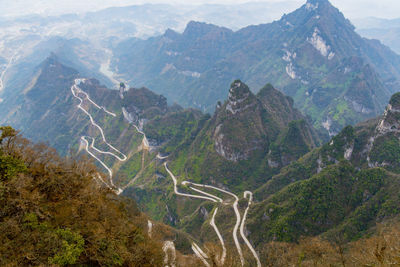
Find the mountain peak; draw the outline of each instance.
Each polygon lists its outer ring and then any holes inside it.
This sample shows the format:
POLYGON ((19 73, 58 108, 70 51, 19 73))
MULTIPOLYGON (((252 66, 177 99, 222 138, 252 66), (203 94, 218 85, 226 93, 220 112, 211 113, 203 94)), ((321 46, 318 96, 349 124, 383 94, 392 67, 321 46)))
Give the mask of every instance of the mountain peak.
POLYGON ((59 61, 59 60, 56 54, 52 52, 51 52, 49 56, 43 61, 41 65, 44 66, 52 65, 56 65, 60 64, 59 61))
POLYGON ((330 1, 328 0, 307 0, 307 4, 314 4, 312 5, 319 4, 330 4, 330 1))
POLYGON ((326 5, 332 6, 330 2, 328 1, 330 0, 308 0, 306 4, 306 8, 317 8, 321 6, 326 5))
POLYGON ((66 77, 70 75, 74 76, 79 75, 77 71, 63 64, 55 53, 51 53, 39 66, 42 71, 42 73, 41 77, 45 77, 47 78, 43 80, 55 80, 52 76, 62 78, 66 77))
POLYGON ((204 22, 190 21, 187 25, 185 29, 183 34, 186 35, 194 35, 201 36, 208 32, 212 29, 216 27, 218 27, 214 25, 205 23, 204 22))
POLYGON ((280 22, 284 25, 289 25, 297 27, 301 29, 309 29, 317 27, 321 31, 335 32, 338 36, 340 32, 347 31, 354 31, 354 27, 344 16, 340 11, 327 0, 308 0, 302 7, 289 14, 283 16, 280 22))
POLYGON ((398 135, 400 132, 400 92, 394 94, 391 98, 382 118, 377 127, 377 131, 379 135, 376 137, 382 136, 388 134, 394 133, 398 135))
POLYGON ((229 113, 235 114, 239 112, 243 111, 247 109, 254 104, 251 99, 255 98, 254 97, 249 88, 246 84, 239 80, 235 80, 231 85, 228 96, 228 99, 226 109, 231 112, 229 113))
POLYGON ((190 21, 187 25, 183 33, 183 35, 192 37, 197 39, 211 32, 217 31, 230 32, 232 31, 227 28, 221 27, 203 22, 194 21, 190 21))
POLYGON ((395 94, 391 97, 389 104, 393 107, 392 108, 399 110, 400 110, 400 92, 395 94))
POLYGON ((240 102, 247 98, 249 96, 250 92, 250 90, 248 86, 240 80, 235 80, 231 85, 229 92, 229 96, 228 94, 229 101, 234 102, 240 102))

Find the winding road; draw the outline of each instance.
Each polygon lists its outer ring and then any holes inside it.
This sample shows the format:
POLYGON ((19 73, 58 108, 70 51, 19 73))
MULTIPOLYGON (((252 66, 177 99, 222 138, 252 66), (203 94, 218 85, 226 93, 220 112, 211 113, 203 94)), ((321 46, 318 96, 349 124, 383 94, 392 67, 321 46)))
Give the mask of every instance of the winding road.
POLYGON ((171 177, 173 181, 174 185, 174 192, 176 195, 193 198, 208 200, 216 203, 219 201, 214 198, 202 196, 189 194, 179 192, 177 188, 177 180, 173 173, 170 171, 168 167, 166 161, 164 164, 166 170, 171 177))
POLYGON ((245 191, 244 194, 244 198, 247 198, 247 195, 249 198, 248 205, 243 216, 243 218, 242 222, 240 226, 240 233, 243 239, 248 247, 252 253, 257 262, 257 266, 260 267, 261 267, 261 263, 259 258, 255 250, 248 239, 247 238, 244 232, 245 221, 247 217, 248 211, 252 203, 253 197, 253 196, 252 192, 248 191, 245 191))
MULTIPOLYGON (((220 188, 208 185, 193 183, 188 181, 184 181, 180 184, 186 185, 192 190, 202 195, 198 195, 183 193, 178 191, 178 182, 174 174, 170 171, 166 162, 164 162, 164 166, 167 172, 173 181, 174 187, 174 193, 179 196, 200 199, 210 201, 227 205, 222 198, 199 189, 199 188, 216 190, 234 198, 233 207, 236 217, 236 222, 232 234, 239 256, 242 266, 244 266, 244 258, 238 237, 238 232, 240 227, 240 235, 253 255, 257 262, 257 266, 261 267, 259 257, 244 233, 245 222, 247 218, 248 211, 252 203, 253 196, 251 191, 244 191, 244 198, 248 199, 248 204, 242 219, 238 207, 239 197, 233 193, 220 188)), ((122 162, 127 160, 127 156, 106 141, 103 129, 96 123, 90 113, 82 107, 83 100, 78 94, 83 94, 88 101, 98 109, 102 110, 109 115, 116 117, 116 114, 109 111, 103 106, 96 104, 87 93, 80 89, 79 86, 86 79, 76 79, 75 84, 71 87, 71 91, 74 97, 80 101, 77 107, 83 111, 89 118, 92 124, 100 131, 103 142, 116 153, 103 151, 94 146, 95 138, 87 136, 82 136, 81 139, 85 146, 87 153, 99 162, 108 172, 110 179, 110 186, 103 180, 99 174, 97 178, 109 188, 113 190, 116 188, 113 182, 113 173, 111 169, 90 150, 90 148, 100 154, 109 155, 122 162), (92 139, 90 145, 88 139, 92 139)), ((218 211, 218 207, 216 207, 210 222, 220 241, 222 249, 222 254, 217 260, 223 265, 225 261, 227 253, 224 240, 215 223, 215 218, 218 211)), ((211 266, 207 260, 209 258, 196 243, 192 242, 192 251, 198 256, 207 267, 211 266)), ((166 254, 166 265, 169 261, 168 250, 172 251, 173 263, 176 259, 176 254, 174 244, 171 240, 164 243, 163 249, 166 254)), ((136 128, 137 132, 143 135, 142 146, 142 150, 150 150, 150 145, 144 132, 140 130, 138 126, 131 124, 136 128)), ((169 157, 157 154, 157 159, 163 160, 169 157)), ((149 230, 149 235, 151 235, 152 224, 149 220, 148 224, 149 230)), ((116 193, 119 194, 123 192, 122 188, 117 188, 116 193)))
MULTIPOLYGON (((100 131, 103 142, 109 147, 113 150, 121 156, 119 156, 114 153, 106 151, 102 151, 94 146, 95 139, 92 137, 82 136, 81 139, 86 145, 85 149, 88 153, 90 155, 94 158, 108 171, 110 179, 110 184, 109 188, 115 187, 112 177, 113 177, 113 173, 111 169, 101 160, 89 150, 89 141, 85 138, 91 138, 92 140, 90 147, 98 153, 103 154, 109 155, 114 157, 120 161, 127 161, 127 156, 110 144, 106 140, 103 129, 95 122, 93 118, 88 111, 87 111, 82 107, 83 99, 78 95, 81 93, 85 95, 89 102, 93 104, 98 108, 105 111, 108 114, 115 117, 116 116, 114 113, 108 112, 105 108, 98 105, 90 99, 88 94, 82 91, 79 87, 80 84, 86 80, 84 79, 75 79, 74 83, 71 87, 71 91, 74 97, 78 99, 81 102, 76 106, 80 109, 88 116, 90 120, 92 125, 94 126, 100 131)), ((122 189, 117 187, 116 193, 118 194, 122 193, 122 189)))
POLYGON ((93 104, 96 108, 104 110, 106 113, 114 117, 116 117, 116 114, 109 111, 103 106, 100 106, 93 101, 92 100, 89 95, 85 92, 81 90, 79 90, 79 93, 81 93, 85 95, 87 100, 93 104))
POLYGON ((214 212, 212 218, 210 222, 210 224, 214 229, 220 241, 222 248, 223 249, 222 254, 219 260, 220 264, 223 265, 225 261, 226 257, 226 253, 227 253, 225 245, 223 238, 218 229, 215 223, 215 217, 218 211, 218 207, 217 207, 214 212))
MULTIPOLYGON (((86 141, 86 136, 82 136, 81 139, 86 145, 85 144, 85 149, 89 155, 96 159, 104 168, 106 168, 109 173, 110 175, 110 172, 112 176, 112 171, 95 155, 91 152, 90 153, 89 147, 89 143, 87 139, 86 141)), ((110 189, 112 189, 112 187, 107 184, 101 177, 98 173, 98 176, 94 178, 97 178, 99 180, 110 189)), ((89 138, 91 138, 90 136, 89 138)))
POLYGON ((0 77, 0 90, 1 92, 4 88, 4 77, 7 71, 13 62, 15 57, 18 54, 20 47, 11 57, 6 66, 4 70, 1 72, 0 77))
MULTIPOLYGON (((244 232, 245 223, 247 218, 248 211, 252 203, 253 196, 251 191, 244 191, 244 198, 249 198, 248 205, 245 211, 242 219, 238 208, 238 204, 239 200, 238 196, 233 193, 223 189, 213 186, 201 184, 193 183, 188 181, 184 181, 180 184, 188 186, 194 191, 206 196, 188 194, 179 192, 177 188, 177 180, 173 173, 169 169, 166 162, 164 162, 164 166, 166 170, 171 177, 173 181, 174 185, 174 190, 175 194, 182 196, 200 199, 209 200, 215 203, 225 203, 222 199, 214 195, 203 191, 195 187, 205 188, 210 189, 216 190, 228 195, 234 198, 234 203, 232 204, 236 217, 236 222, 233 231, 233 237, 235 245, 237 249, 242 266, 244 265, 244 258, 242 250, 239 242, 237 233, 240 226, 240 234, 242 238, 245 242, 247 246, 250 250, 257 262, 257 266, 261 267, 261 263, 257 254, 255 250, 246 236, 244 232)), ((220 241, 223 250, 220 261, 223 266, 226 256, 226 249, 225 244, 223 238, 218 229, 215 223, 215 217, 218 211, 218 208, 216 208, 211 219, 210 224, 214 229, 220 241)), ((195 253, 203 262, 207 266, 209 266, 208 262, 206 261, 207 257, 204 257, 205 253, 200 253, 198 245, 193 244, 192 248, 195 253)), ((157 155, 157 159, 163 159, 168 158, 157 155)))
POLYGON ((208 257, 201 249, 197 244, 193 242, 192 245, 192 249, 197 257, 202 261, 205 266, 210 267, 212 266, 207 262, 208 257))
MULTIPOLYGON (((107 154, 112 156, 119 160, 120 161, 126 161, 127 159, 126 155, 121 152, 109 143, 107 141, 105 137, 103 129, 95 122, 93 118, 88 111, 87 111, 82 107, 83 99, 78 96, 79 93, 84 93, 87 97, 87 94, 85 93, 78 87, 80 83, 84 81, 84 79, 75 79, 75 84, 71 87, 71 91, 74 97, 75 97, 81 102, 78 104, 78 108, 82 110, 89 118, 91 122, 91 124, 97 128, 100 131, 103 142, 118 154, 122 155, 122 158, 111 152, 103 152, 103 154, 107 154), (75 91, 73 90, 77 90, 77 94, 75 91)), ((97 104, 95 105, 99 107, 97 104)), ((93 101, 90 102, 94 103, 93 101)))
POLYGON ((233 231, 233 237, 235 245, 239 254, 239 257, 241 261, 242 267, 244 264, 244 259, 243 254, 238 238, 237 233, 241 222, 241 218, 240 213, 238 208, 238 204, 239 198, 234 194, 228 191, 212 186, 208 185, 198 184, 186 181, 182 182, 183 185, 192 185, 205 188, 213 189, 222 192, 231 196, 234 197, 235 200, 232 206, 233 206, 234 211, 236 216, 236 222, 233 231))

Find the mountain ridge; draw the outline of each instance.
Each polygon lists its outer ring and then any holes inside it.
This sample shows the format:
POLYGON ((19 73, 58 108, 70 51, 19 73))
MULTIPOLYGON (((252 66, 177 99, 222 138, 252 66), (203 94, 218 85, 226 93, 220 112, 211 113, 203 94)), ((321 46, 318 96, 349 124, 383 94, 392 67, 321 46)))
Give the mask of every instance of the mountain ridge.
MULTIPOLYGON (((166 35, 130 43, 130 51, 124 51, 120 46, 114 65, 118 66, 119 72, 135 84, 146 84, 156 91, 164 94, 170 99, 186 106, 196 107, 208 112, 213 112, 216 102, 224 99, 223 88, 236 78, 243 80, 255 92, 269 82, 294 99, 295 105, 306 115, 310 117, 314 125, 321 133, 333 135, 349 124, 353 124, 380 114, 390 97, 399 87, 400 74, 399 70, 400 58, 389 49, 376 41, 364 39, 357 34, 354 27, 337 8, 333 7, 329 1, 316 2, 310 1, 295 11, 272 23, 246 27, 234 32, 227 31, 212 43, 205 40, 197 40, 200 44, 195 48, 191 47, 192 38, 186 38, 184 34, 174 33, 174 38, 165 42, 166 35), (137 62, 134 66, 129 62, 137 62), (360 78, 366 83, 360 83, 360 78)), ((191 22, 190 26, 203 27, 202 32, 210 29, 211 25, 191 22)))

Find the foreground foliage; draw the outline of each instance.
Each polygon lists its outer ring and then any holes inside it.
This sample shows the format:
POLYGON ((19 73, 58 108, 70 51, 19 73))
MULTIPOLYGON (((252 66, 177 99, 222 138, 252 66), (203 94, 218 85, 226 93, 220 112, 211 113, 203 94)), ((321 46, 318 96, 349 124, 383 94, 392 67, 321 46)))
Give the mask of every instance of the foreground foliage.
POLYGON ((292 243, 272 242, 264 246, 261 254, 265 265, 264 266, 355 266, 400 266, 400 224, 397 222, 386 225, 379 225, 377 234, 373 236, 349 243, 342 243, 339 238, 336 242, 329 242, 318 237, 302 239, 298 244, 292 243))
POLYGON ((35 145, 18 135, 18 132, 10 127, 0 127, 1 134, 0 143, 0 266, 11 266, 71 265, 88 266, 162 266, 162 251, 159 243, 149 239, 143 228, 147 221, 132 202, 124 202, 112 193, 99 187, 93 178, 98 174, 95 166, 86 159, 61 158, 54 150, 42 144, 35 145))

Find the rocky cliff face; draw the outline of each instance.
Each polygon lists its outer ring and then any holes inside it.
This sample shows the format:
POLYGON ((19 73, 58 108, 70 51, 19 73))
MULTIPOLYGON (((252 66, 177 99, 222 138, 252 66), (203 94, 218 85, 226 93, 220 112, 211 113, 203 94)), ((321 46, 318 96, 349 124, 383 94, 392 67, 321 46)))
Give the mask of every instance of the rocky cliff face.
POLYGON ((400 93, 396 93, 391 99, 382 117, 379 121, 372 136, 369 139, 366 149, 368 152, 367 160, 370 167, 387 167, 392 170, 400 170, 400 93))
POLYGON ((253 94, 247 85, 240 80, 236 80, 232 83, 228 92, 227 100, 223 103, 219 103, 213 116, 202 123, 202 127, 194 135, 193 131, 190 142, 184 150, 173 154, 177 162, 184 162, 175 168, 175 172, 190 176, 194 180, 237 187, 245 186, 255 186, 267 180, 281 168, 296 160, 319 144, 319 139, 310 123, 293 106, 293 100, 285 96, 270 85, 262 89, 260 94, 253 94))
POLYGON ((130 88, 124 91, 122 96, 122 109, 125 119, 134 124, 138 126, 142 129, 146 121, 158 115, 164 114, 168 112, 167 100, 164 96, 156 94, 146 88, 142 88, 138 89, 134 88, 130 88))
MULTIPOLYGON (((231 86, 226 103, 219 109, 215 112, 215 129, 213 135, 214 144, 216 152, 227 160, 236 162, 240 160, 245 160, 249 158, 251 153, 256 150, 264 150, 268 144, 267 132, 264 125, 267 115, 260 102, 243 82, 236 80, 231 86)), ((277 126, 270 125, 272 128, 277 126)))
POLYGON ((377 130, 378 135, 383 135, 391 133, 396 133, 396 134, 400 133, 400 93, 396 93, 398 94, 393 95, 378 126, 377 127, 376 132, 377 130))
POLYGON ((311 126, 300 113, 293 106, 293 100, 285 96, 274 88, 269 84, 262 88, 256 96, 249 90, 248 86, 238 79, 231 86, 228 96, 228 100, 221 106, 217 108, 214 117, 214 122, 215 128, 213 134, 214 146, 216 152, 227 160, 236 162, 240 160, 248 160, 251 156, 252 152, 268 153, 268 160, 270 167, 285 166, 298 157, 313 148, 318 144, 318 138, 311 126))

